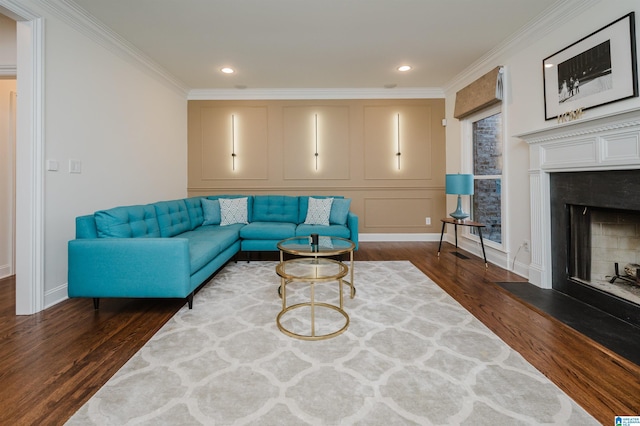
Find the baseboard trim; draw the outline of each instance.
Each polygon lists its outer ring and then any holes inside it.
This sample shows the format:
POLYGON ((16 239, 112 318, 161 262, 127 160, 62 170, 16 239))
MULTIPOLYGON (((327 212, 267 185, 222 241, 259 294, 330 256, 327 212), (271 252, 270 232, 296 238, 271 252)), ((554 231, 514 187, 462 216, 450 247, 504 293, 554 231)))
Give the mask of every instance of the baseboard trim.
POLYGON ((44 310, 63 301, 68 299, 68 287, 67 282, 55 288, 47 291, 46 290, 44 297, 44 310))
POLYGON ((8 277, 12 275, 13 275, 13 273, 11 265, 1 265, 0 268, 0 279, 8 277))
POLYGON ((440 240, 440 233, 400 233, 396 234, 390 233, 359 233, 359 242, 406 242, 427 241, 431 242, 440 240))

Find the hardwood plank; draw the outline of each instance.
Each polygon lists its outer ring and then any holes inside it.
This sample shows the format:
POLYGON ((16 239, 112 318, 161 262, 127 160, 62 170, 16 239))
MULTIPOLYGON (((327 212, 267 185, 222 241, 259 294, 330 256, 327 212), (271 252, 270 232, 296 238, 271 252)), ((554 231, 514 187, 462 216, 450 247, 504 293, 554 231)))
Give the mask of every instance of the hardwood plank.
POLYGON ((482 260, 474 256, 470 260, 449 262, 444 253, 438 268, 432 268, 433 255, 427 254, 431 259, 418 266, 452 296, 500 337, 602 423, 611 423, 616 415, 637 415, 640 411, 640 367, 616 354, 539 310, 514 297, 494 283, 500 281, 518 281, 511 273, 492 266, 484 273, 482 260))
MULTIPOLYGON (((0 424, 63 424, 79 408, 184 305, 184 300, 163 300, 106 299, 101 301, 101 309, 95 312, 90 299, 67 300, 36 315, 15 317, 15 284, 13 279, 2 279, 0 283, 0 399, 0 424)), ((361 261, 407 260, 413 263, 494 332, 602 423, 611 423, 615 415, 637 415, 640 411, 640 367, 616 354, 502 289, 495 282, 526 282, 522 277, 493 265, 486 269, 481 258, 465 253, 470 259, 461 259, 452 254, 454 248, 445 242, 440 258, 436 256, 438 242, 378 243, 361 242, 355 258, 361 261)), ((277 254, 256 254, 251 257, 256 260, 277 260, 277 254)))
POLYGON ((33 316, 15 317, 15 302, 10 309, 0 313, 1 332, 0 343, 0 397, 3 407, 0 413, 0 424, 62 424, 108 380, 184 304, 184 300, 150 300, 112 299, 102 301, 100 310, 95 312, 90 299, 71 299, 33 316))

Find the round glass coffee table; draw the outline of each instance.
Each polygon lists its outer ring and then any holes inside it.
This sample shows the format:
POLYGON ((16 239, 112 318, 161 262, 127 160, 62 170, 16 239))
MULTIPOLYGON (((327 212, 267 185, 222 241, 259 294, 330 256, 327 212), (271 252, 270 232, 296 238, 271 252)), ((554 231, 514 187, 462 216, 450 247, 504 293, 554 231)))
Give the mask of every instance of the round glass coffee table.
POLYGON ((299 257, 309 257, 313 258, 330 257, 349 255, 349 280, 343 280, 350 288, 350 298, 354 299, 356 291, 354 283, 354 254, 355 244, 350 240, 339 237, 319 236, 317 245, 311 244, 311 237, 293 237, 278 242, 277 246, 280 251, 280 262, 284 262, 284 255, 287 254, 299 257))
POLYGON ((349 327, 349 315, 344 311, 343 300, 343 285, 348 284, 351 289, 350 295, 352 299, 355 295, 355 288, 353 284, 353 251, 356 245, 349 240, 336 237, 317 237, 318 244, 311 244, 310 237, 294 237, 277 243, 280 251, 280 262, 276 268, 276 272, 281 279, 279 291, 282 302, 282 309, 276 318, 276 322, 279 329, 288 336, 304 340, 320 340, 334 337, 342 333, 349 327), (309 283, 309 301, 302 302, 287 306, 287 286, 292 283, 309 283), (316 301, 316 284, 337 282, 339 294, 337 303, 321 302, 316 301), (318 309, 329 310, 322 320, 329 318, 329 326, 322 324, 317 330, 316 323, 316 313, 318 309), (340 256, 349 253, 350 257, 351 268, 341 261, 329 258, 331 256, 340 256), (308 308, 310 312, 302 317, 294 315, 301 313, 303 308, 308 308), (285 253, 296 257, 285 261, 285 253), (311 321, 308 325, 310 333, 306 334, 307 320, 311 321), (350 281, 343 280, 351 272, 350 281), (343 322, 335 318, 336 312, 343 322), (285 320, 285 316, 289 319, 289 323, 285 320), (293 324, 297 325, 293 331, 293 324))

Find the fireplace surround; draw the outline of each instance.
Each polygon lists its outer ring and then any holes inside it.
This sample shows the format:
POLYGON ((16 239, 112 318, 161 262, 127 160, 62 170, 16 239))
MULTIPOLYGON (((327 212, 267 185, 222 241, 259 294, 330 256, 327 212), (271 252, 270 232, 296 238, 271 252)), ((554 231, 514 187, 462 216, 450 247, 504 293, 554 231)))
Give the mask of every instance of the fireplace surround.
POLYGON ((560 172, 551 174, 550 181, 552 288, 569 295, 635 325, 640 326, 640 305, 635 301, 610 291, 594 284, 598 279, 592 267, 594 263, 592 257, 605 258, 610 253, 609 278, 614 275, 614 261, 619 260, 623 269, 626 263, 637 262, 635 247, 625 250, 619 249, 616 244, 617 239, 611 238, 610 247, 601 249, 606 253, 601 253, 594 247, 599 236, 593 232, 595 227, 591 218, 601 216, 631 220, 626 224, 611 225, 609 234, 626 233, 636 235, 637 220, 630 221, 640 216, 640 170, 560 172), (633 258, 625 258, 626 254, 633 258))
POLYGON ((530 159, 529 173, 531 220, 531 262, 529 266, 529 281, 533 284, 546 289, 552 288, 577 298, 628 321, 640 323, 640 306, 584 285, 576 280, 569 279, 568 248, 568 205, 573 204, 581 206, 636 210, 640 211, 640 197, 631 195, 640 193, 640 107, 594 118, 585 118, 517 136, 529 143, 530 159), (609 186, 605 188, 605 175, 613 176, 609 186), (606 194, 609 200, 597 200, 597 193, 606 194), (623 199, 629 200, 635 198, 631 205, 623 206, 623 199), (573 185, 585 188, 581 196, 573 185))

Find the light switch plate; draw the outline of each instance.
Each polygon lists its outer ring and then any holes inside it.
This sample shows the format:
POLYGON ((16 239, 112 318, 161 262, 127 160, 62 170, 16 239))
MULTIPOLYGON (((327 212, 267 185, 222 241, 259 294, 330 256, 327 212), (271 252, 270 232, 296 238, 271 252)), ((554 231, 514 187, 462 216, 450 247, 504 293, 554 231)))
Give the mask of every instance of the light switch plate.
POLYGON ((46 163, 46 167, 47 171, 58 171, 59 167, 59 164, 57 160, 47 160, 46 163))
POLYGON ((80 160, 76 160, 70 159, 69 162, 69 173, 79 174, 82 173, 82 163, 80 160))

